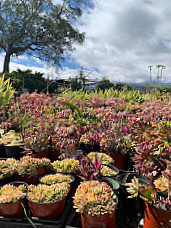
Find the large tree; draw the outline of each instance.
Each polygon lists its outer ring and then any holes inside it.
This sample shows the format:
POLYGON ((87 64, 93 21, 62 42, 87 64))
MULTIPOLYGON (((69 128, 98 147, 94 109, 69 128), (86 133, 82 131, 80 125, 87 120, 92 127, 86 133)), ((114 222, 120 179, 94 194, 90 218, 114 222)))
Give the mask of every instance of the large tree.
POLYGON ((83 43, 84 37, 84 33, 80 33, 79 30, 74 27, 74 22, 81 14, 80 4, 80 0, 59 0, 60 4, 54 5, 51 0, 4 0, 0 2, 0 52, 5 52, 5 56, 4 63, 3 72, 9 72, 9 65, 11 56, 17 56, 21 55, 25 53, 38 58, 44 61, 60 66, 60 62, 64 59, 68 52, 73 50, 73 42, 83 43))

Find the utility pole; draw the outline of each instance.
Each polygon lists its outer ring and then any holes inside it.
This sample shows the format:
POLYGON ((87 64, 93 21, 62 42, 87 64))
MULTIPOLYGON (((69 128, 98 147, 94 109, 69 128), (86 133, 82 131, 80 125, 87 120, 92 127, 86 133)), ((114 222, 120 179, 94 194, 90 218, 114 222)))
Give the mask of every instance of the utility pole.
POLYGON ((163 69, 166 69, 166 66, 162 65, 161 66, 161 70, 160 79, 161 81, 159 82, 162 82, 162 73, 163 69))

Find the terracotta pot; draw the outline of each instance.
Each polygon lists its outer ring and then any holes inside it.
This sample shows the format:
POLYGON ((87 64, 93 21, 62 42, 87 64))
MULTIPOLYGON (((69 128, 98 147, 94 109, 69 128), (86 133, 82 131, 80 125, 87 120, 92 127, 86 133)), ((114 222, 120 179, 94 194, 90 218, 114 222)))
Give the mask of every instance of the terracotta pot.
POLYGON ((37 203, 32 201, 27 198, 28 200, 29 206, 31 210, 33 216, 41 218, 46 218, 53 219, 57 218, 61 215, 63 211, 65 206, 65 202, 66 200, 65 198, 61 200, 51 203, 37 203))
POLYGON ((115 228, 115 209, 112 214, 107 214, 99 216, 92 216, 88 214, 85 213, 81 214, 82 228, 104 228, 102 227, 109 228, 115 228))
POLYGON ((24 198, 16 202, 12 203, 0 203, 0 215, 6 217, 15 217, 19 218, 24 216, 24 211, 22 206, 21 203, 26 204, 26 199, 24 198))
POLYGON ((49 152, 47 151, 48 152, 38 153, 34 153, 30 155, 32 158, 43 158, 44 157, 49 158, 49 152))
POLYGON ((108 155, 114 159, 114 166, 118 168, 119 169, 127 169, 128 163, 128 155, 126 154, 118 154, 110 153, 109 151, 108 155))
POLYGON ((52 162, 57 160, 60 155, 60 152, 58 151, 49 151, 49 157, 52 162))
POLYGON ((155 207, 145 202, 144 220, 144 228, 170 228, 170 225, 169 220, 171 220, 171 211, 166 211, 155 207))

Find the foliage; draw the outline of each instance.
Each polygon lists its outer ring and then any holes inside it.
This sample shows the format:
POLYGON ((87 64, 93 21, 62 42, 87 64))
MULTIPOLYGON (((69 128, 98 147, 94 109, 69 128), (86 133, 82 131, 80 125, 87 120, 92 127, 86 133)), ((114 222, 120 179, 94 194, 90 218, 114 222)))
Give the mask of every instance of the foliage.
POLYGON ((10 58, 12 55, 17 57, 25 53, 32 56, 36 57, 44 61, 48 61, 50 63, 60 64, 66 54, 67 50, 72 52, 73 48, 73 42, 83 43, 84 38, 84 34, 79 32, 80 31, 71 24, 71 20, 73 22, 81 15, 81 11, 79 1, 75 0, 73 1, 63 0, 60 4, 54 5, 51 0, 43 1, 45 0, 28 0, 24 1, 14 0, 8 0, 4 1, 1 1, 0 8, 0 51, 5 51, 6 55, 5 57, 4 68, 3 72, 9 72, 9 66, 10 58))
POLYGON ((127 191, 132 195, 127 198, 131 198, 139 196, 138 195, 144 200, 150 203, 151 203, 155 200, 156 196, 156 193, 154 189, 150 186, 145 185, 141 185, 138 178, 134 177, 134 178, 131 183, 127 183, 124 185, 128 186, 127 191))
POLYGON ((163 171, 162 170, 162 175, 157 178, 155 178, 154 183, 155 188, 161 191, 165 191, 168 192, 168 199, 171 191, 171 162, 169 161, 167 161, 168 165, 167 164, 167 169, 163 171))
POLYGON ((26 195, 26 190, 27 190, 25 186, 26 185, 19 185, 18 187, 10 184, 6 185, 5 185, 0 188, 0 203, 12 203, 16 202, 21 199, 25 197, 26 195))
POLYGON ((74 159, 75 158, 66 158, 66 159, 59 161, 57 160, 52 163, 53 169, 54 171, 58 173, 58 172, 61 173, 78 173, 78 171, 79 161, 74 159))
POLYGON ((165 144, 163 140, 156 140, 147 142, 149 141, 142 142, 139 144, 135 154, 133 158, 132 159, 135 163, 134 168, 142 174, 147 176, 151 174, 155 171, 161 171, 163 170, 165 166, 162 161, 161 159, 163 158, 167 158, 168 157, 170 153, 170 149, 171 149, 168 144, 165 144))
POLYGON ((47 175, 41 178, 40 181, 41 183, 48 184, 53 184, 66 182, 67 183, 71 183, 73 181, 73 177, 70 175, 66 175, 59 173, 55 174, 53 174, 47 175))
POLYGON ((32 202, 43 203, 52 203, 58 200, 61 200, 66 197, 69 191, 70 187, 68 183, 57 183, 59 184, 50 185, 50 186, 42 184, 36 185, 38 186, 30 185, 29 184, 27 196, 29 200, 34 201, 32 202))
POLYGON ((103 176, 110 176, 108 177, 112 176, 116 176, 117 174, 117 172, 109 167, 105 165, 102 165, 102 167, 101 172, 103 176))
POLYGON ((20 134, 15 132, 16 131, 10 130, 8 133, 4 134, 2 138, 0 138, 0 144, 3 144, 7 146, 19 146, 23 145, 23 140, 21 138, 20 134))
MULTIPOLYGON (((97 153, 98 160, 103 154, 102 164, 107 165, 115 163, 114 162, 114 161, 111 157, 104 153, 97 153)), ((88 155, 89 159, 93 162, 95 162, 95 156, 96 152, 90 152, 88 155)))
POLYGON ((85 213, 89 214, 93 216, 98 216, 103 215, 108 213, 112 213, 115 209, 116 205, 115 200, 116 197, 113 191, 105 182, 91 181, 85 181, 80 184, 77 189, 74 198, 74 208, 75 206, 77 212, 81 213, 85 213))
POLYGON ((110 81, 107 77, 103 77, 101 81, 98 82, 96 89, 99 90, 105 91, 105 90, 110 88, 114 86, 115 85, 111 82, 110 81))
POLYGON ((16 160, 12 158, 8 158, 7 160, 0 160, 0 180, 3 179, 7 178, 5 177, 10 177, 17 173, 16 166, 17 161, 16 160))
POLYGON ((81 89, 82 88, 81 81, 78 80, 78 77, 74 77, 76 78, 70 78, 70 86, 72 91, 77 91, 81 89))
POLYGON ((10 84, 10 79, 4 80, 4 75, 0 76, 0 107, 5 106, 11 99, 14 93, 14 92, 11 82, 10 84))
POLYGON ((44 168, 49 169, 51 168, 51 164, 49 159, 45 158, 40 159, 36 158, 33 158, 29 156, 25 156, 21 158, 20 161, 17 161, 16 166, 16 168, 18 175, 22 176, 33 177, 37 177, 38 175, 38 169, 41 167, 46 167, 44 168))
POLYGON ((82 176, 87 180, 99 180, 99 182, 102 178, 101 167, 103 158, 103 154, 98 160, 98 155, 99 154, 95 153, 95 158, 93 163, 88 156, 84 158, 81 160, 81 164, 78 168, 80 171, 82 176))
POLYGON ((19 69, 17 70, 12 72, 5 75, 5 77, 10 79, 12 83, 12 84, 16 91, 18 91, 19 94, 23 92, 26 90, 31 93, 32 91, 33 93, 36 89, 39 93, 42 91, 46 88, 47 84, 46 80, 43 76, 43 73, 37 72, 33 73, 31 70, 27 70, 23 71, 19 69))

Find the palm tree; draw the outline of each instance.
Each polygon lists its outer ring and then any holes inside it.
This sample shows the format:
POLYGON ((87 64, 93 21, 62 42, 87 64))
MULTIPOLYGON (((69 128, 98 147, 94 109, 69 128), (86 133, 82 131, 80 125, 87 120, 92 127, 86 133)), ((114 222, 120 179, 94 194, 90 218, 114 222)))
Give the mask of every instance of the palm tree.
POLYGON ((152 78, 152 74, 151 73, 153 65, 149 65, 148 67, 150 70, 150 83, 149 81, 150 85, 150 89, 151 91, 152 78))
POLYGON ((157 84, 156 87, 158 87, 159 83, 159 78, 160 78, 159 74, 159 70, 162 65, 158 64, 157 66, 156 64, 156 68, 158 68, 157 78, 156 83, 157 84))

